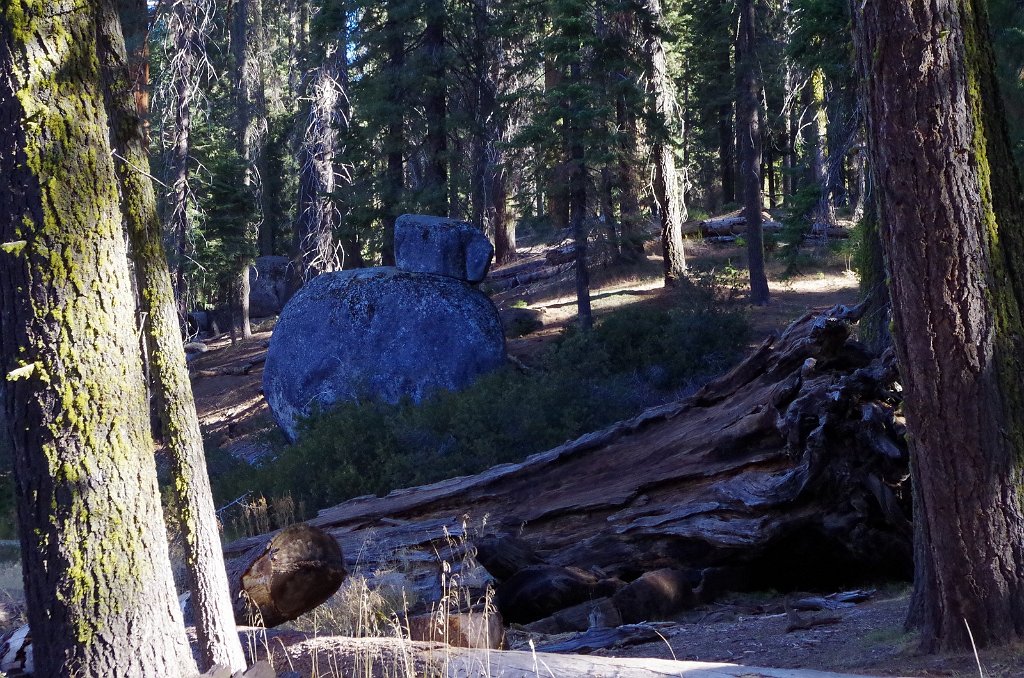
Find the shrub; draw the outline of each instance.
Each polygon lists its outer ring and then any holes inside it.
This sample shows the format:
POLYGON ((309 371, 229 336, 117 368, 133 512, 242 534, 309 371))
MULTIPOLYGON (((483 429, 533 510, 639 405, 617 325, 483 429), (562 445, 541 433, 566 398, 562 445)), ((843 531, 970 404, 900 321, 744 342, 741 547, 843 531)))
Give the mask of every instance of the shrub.
POLYGON ((746 319, 736 310, 722 309, 710 284, 683 283, 668 307, 636 306, 605 315, 589 333, 569 329, 545 354, 538 369, 523 373, 509 366, 485 376, 464 391, 439 393, 419 404, 343 403, 302 423, 299 443, 278 449, 275 456, 257 468, 240 468, 217 478, 218 493, 225 501, 249 490, 273 497, 290 494, 298 504, 313 510, 362 494, 383 494, 392 489, 478 472, 494 464, 516 461, 670 399, 679 388, 724 370, 747 341, 746 319))

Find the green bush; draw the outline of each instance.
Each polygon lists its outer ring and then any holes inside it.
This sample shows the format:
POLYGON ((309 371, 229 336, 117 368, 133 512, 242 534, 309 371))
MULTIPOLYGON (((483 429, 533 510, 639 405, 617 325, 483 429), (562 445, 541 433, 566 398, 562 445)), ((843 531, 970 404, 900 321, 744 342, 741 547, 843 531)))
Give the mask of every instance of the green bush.
POLYGON ((670 399, 678 390, 724 370, 746 343, 747 323, 738 310, 721 309, 709 285, 683 284, 670 308, 634 307, 605 315, 590 333, 568 330, 547 352, 538 368, 524 374, 509 366, 486 376, 464 391, 439 393, 419 404, 344 403, 304 421, 297 445, 281 447, 270 461, 257 468, 240 466, 217 477, 218 496, 225 501, 249 490, 271 497, 289 495, 310 511, 362 494, 384 494, 392 489, 478 472, 494 464, 516 461, 670 399))

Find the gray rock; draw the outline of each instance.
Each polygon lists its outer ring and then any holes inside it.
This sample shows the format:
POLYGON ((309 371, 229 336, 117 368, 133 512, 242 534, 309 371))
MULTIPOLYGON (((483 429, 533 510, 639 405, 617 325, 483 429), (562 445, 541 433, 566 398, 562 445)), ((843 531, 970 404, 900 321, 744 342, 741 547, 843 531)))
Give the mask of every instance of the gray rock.
POLYGON ((395 403, 406 396, 417 402, 434 391, 462 389, 480 376, 503 365, 506 358, 502 326, 495 307, 486 295, 462 282, 446 277, 401 271, 395 268, 383 267, 322 274, 308 283, 291 299, 279 318, 270 342, 263 377, 264 394, 275 418, 290 440, 296 440, 298 420, 315 409, 341 401, 370 398, 395 403))
POLYGON ((263 256, 256 259, 249 272, 250 278, 249 311, 251 317, 266 317, 276 315, 281 312, 286 302, 299 286, 295 269, 288 258, 284 256, 263 256))
POLYGON ((480 283, 486 276, 493 258, 494 248, 484 233, 469 223, 441 217, 405 214, 397 219, 395 227, 395 255, 397 268, 404 271, 443 275, 472 283, 480 283))

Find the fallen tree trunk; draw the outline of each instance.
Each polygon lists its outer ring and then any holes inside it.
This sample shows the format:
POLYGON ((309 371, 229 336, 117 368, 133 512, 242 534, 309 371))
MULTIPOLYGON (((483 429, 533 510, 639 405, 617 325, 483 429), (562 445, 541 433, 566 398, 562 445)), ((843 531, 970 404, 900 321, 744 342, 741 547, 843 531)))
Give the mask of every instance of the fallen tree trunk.
MULTIPOLYGON (((507 621, 521 621, 599 596, 609 596, 644 573, 668 568, 676 582, 692 581, 695 590, 679 592, 680 601, 708 600, 724 590, 837 588, 875 578, 911 577, 911 534, 906 447, 896 409, 900 402, 893 355, 873 356, 849 337, 850 309, 838 308, 825 315, 806 314, 777 339, 769 339, 735 369, 685 400, 659 407, 516 464, 500 465, 477 475, 394 492, 385 497, 361 497, 324 510, 311 523, 329 531, 348 554, 359 553, 356 569, 372 580, 378 572, 401 570, 411 598, 427 605, 441 598, 442 568, 450 577, 468 573, 474 555, 498 580, 498 607, 507 621), (512 608, 530 610, 518 620, 506 612, 512 608), (523 549, 510 555, 510 534, 523 549), (502 595, 502 585, 515 581, 515 592, 502 595)), ((259 546, 270 537, 262 536, 227 546, 228 558, 259 546)))
POLYGON ((850 675, 799 669, 756 668, 731 664, 637 658, 619 658, 517 651, 471 650, 433 643, 403 641, 396 638, 351 638, 331 637, 313 638, 290 644, 272 638, 262 641, 257 635, 252 647, 271 647, 274 665, 288 667, 301 675, 315 675, 313 667, 330 667, 332 677, 354 675, 371 677, 420 676, 459 678, 479 677, 500 678, 537 678, 541 676, 600 676, 608 678, 663 678, 683 676, 689 678, 858 678, 850 675))
MULTIPOLYGON (((728 214, 703 220, 688 222, 682 226, 684 235, 701 235, 705 237, 740 236, 745 235, 746 225, 746 218, 741 209, 728 214)), ((762 212, 762 228, 767 231, 776 231, 782 229, 782 223, 773 220, 767 212, 762 212)))

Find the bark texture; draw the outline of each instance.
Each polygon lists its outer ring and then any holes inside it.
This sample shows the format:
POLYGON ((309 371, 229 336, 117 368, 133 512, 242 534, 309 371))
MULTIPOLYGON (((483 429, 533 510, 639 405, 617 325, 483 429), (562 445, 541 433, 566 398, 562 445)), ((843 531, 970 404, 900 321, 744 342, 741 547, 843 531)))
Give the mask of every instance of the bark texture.
POLYGON ((301 275, 304 282, 322 273, 342 269, 344 253, 334 237, 334 229, 340 219, 331 196, 336 184, 335 161, 338 143, 338 129, 349 122, 343 116, 343 103, 347 98, 342 73, 345 45, 343 41, 327 54, 323 64, 311 74, 308 89, 309 109, 299 155, 300 165, 298 207, 296 234, 302 265, 301 275))
POLYGON ((186 676, 195 674, 173 586, 158 493, 140 355, 135 340, 134 307, 97 52, 101 15, 98 1, 79 3, 55 13, 50 3, 14 1, 0 8, 0 174, 20 188, 0 193, 0 303, 6 314, 0 332, 0 355, 4 412, 13 444, 26 596, 39 676, 186 676))
POLYGON ((866 78, 870 156, 880 200, 882 240, 889 265, 896 331, 894 341, 905 383, 907 425, 912 438, 916 512, 916 582, 909 622, 920 627, 926 651, 968 647, 967 625, 981 646, 1020 638, 1024 632, 1023 519, 1021 508, 1021 457, 1024 452, 1024 384, 1022 324, 1024 237, 1020 182, 1012 161, 996 82, 984 3, 956 0, 922 3, 902 1, 852 3, 858 58, 866 78))
POLYGON ((672 285, 686 269, 686 265, 682 239, 682 223, 685 219, 685 208, 678 183, 671 132, 675 109, 675 103, 670 88, 666 57, 661 38, 664 19, 660 0, 645 0, 645 8, 654 27, 645 44, 649 70, 649 87, 654 97, 655 119, 656 130, 653 136, 654 184, 654 196, 658 206, 661 223, 661 237, 664 261, 663 265, 665 284, 672 285))
MULTIPOLYGON (((892 415, 899 404, 893 355, 876 358, 848 339, 847 308, 822 316, 807 314, 775 341, 767 341, 739 366, 686 401, 668 404, 517 463, 498 466, 476 475, 393 492, 388 497, 355 499, 321 512, 311 523, 328 531, 348 553, 360 553, 354 568, 366 576, 389 569, 400 552, 409 598, 427 606, 444 596, 438 572, 469 581, 482 581, 471 569, 477 561, 501 582, 497 603, 505 621, 532 619, 595 596, 653 570, 672 567, 700 588, 687 598, 708 600, 727 590, 842 586, 874 577, 911 575, 911 527, 908 517, 907 458, 900 428, 892 415), (612 581, 594 581, 596 570, 612 581)), ((227 546, 228 556, 237 557, 269 541, 266 535, 227 546)))
POLYGON ((171 281, 162 242, 162 227, 156 209, 156 199, 149 172, 143 125, 133 99, 131 73, 116 19, 116 2, 103 0, 103 18, 100 43, 107 106, 111 129, 111 145, 121 158, 114 164, 120 183, 122 211, 133 253, 135 275, 150 364, 150 372, 165 442, 171 457, 175 482, 171 485, 184 542, 189 588, 197 608, 196 623, 203 670, 219 663, 237 670, 246 668, 229 601, 218 527, 207 471, 202 438, 187 369, 171 281))
POLYGON ((745 209, 748 262, 750 286, 750 302, 755 305, 767 304, 770 296, 764 265, 764 254, 762 220, 763 199, 761 174, 762 154, 762 137, 759 115, 758 95, 760 91, 756 68, 756 14, 753 0, 741 0, 738 4, 739 24, 737 41, 738 55, 737 127, 738 131, 741 179, 745 209))

